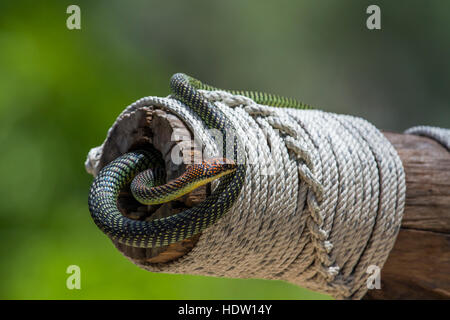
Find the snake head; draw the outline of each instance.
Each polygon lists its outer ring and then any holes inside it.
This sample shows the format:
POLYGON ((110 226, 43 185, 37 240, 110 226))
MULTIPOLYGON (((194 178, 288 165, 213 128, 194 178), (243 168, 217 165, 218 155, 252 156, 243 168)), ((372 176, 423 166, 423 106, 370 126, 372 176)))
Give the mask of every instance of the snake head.
POLYGON ((212 178, 220 177, 229 174, 233 172, 237 169, 237 166, 235 162, 229 159, 225 158, 211 158, 213 159, 208 159, 203 161, 204 168, 203 169, 203 174, 205 177, 212 178))
POLYGON ((224 158, 212 158, 204 160, 202 163, 190 166, 188 170, 195 174, 196 178, 210 182, 211 181, 232 173, 237 169, 237 165, 234 161, 224 158))

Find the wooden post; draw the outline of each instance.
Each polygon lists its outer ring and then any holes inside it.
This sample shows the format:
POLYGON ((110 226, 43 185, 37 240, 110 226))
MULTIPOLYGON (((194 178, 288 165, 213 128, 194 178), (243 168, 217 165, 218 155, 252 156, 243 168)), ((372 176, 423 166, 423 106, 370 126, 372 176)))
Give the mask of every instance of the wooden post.
MULTIPOLYGON (((425 137, 385 132, 385 135, 397 150, 405 168, 407 189, 406 203, 402 225, 395 245, 381 273, 381 289, 370 290, 363 299, 450 299, 450 152, 433 140, 425 137)), ((178 176, 184 169, 184 165, 175 165, 170 161, 175 143, 172 134, 176 133, 178 137, 192 138, 191 134, 184 124, 175 116, 160 110, 149 109, 145 121, 140 121, 139 130, 135 130, 134 144, 129 149, 151 143, 161 151, 166 160, 166 171, 169 179, 178 176)), ((134 219, 147 220, 170 215, 195 205, 204 200, 208 192, 208 188, 202 188, 176 201, 160 206, 141 206, 127 193, 123 193, 119 200, 119 205, 124 215, 134 219)), ((165 263, 181 257, 192 249, 200 236, 199 235, 165 247, 153 249, 134 248, 115 242, 115 246, 127 257, 138 265, 153 263, 165 263)), ((193 156, 196 151, 187 145, 184 155, 193 156)), ((111 140, 121 141, 121 131, 117 129, 117 137, 112 136, 111 140)))
POLYGON ((385 135, 396 149, 403 163, 406 176, 406 198, 404 215, 400 231, 395 244, 381 272, 381 289, 369 290, 364 299, 450 299, 450 152, 433 140, 425 137, 392 133, 385 133, 385 135))

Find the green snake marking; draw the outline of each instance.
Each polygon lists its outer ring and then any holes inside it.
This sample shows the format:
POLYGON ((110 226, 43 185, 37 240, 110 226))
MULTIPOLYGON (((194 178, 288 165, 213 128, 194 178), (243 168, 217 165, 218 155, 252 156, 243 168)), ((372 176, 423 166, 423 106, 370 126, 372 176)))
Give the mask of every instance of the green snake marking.
MULTIPOLYGON (((182 176, 164 185, 160 185, 164 179, 164 163, 159 153, 154 149, 133 151, 125 154, 112 161, 101 170, 92 183, 88 201, 90 213, 97 226, 111 238, 121 243, 135 247, 160 247, 183 240, 197 234, 213 224, 229 210, 237 199, 243 186, 247 164, 239 162, 244 158, 240 153, 242 144, 240 138, 235 136, 230 143, 232 147, 234 159, 208 159, 199 165, 190 167, 182 176), (118 208, 117 202, 120 190, 131 184, 132 193, 137 200, 145 204, 152 204, 170 201, 198 187, 198 186, 222 177, 219 184, 211 195, 199 205, 174 215, 150 221, 141 221, 130 219, 122 215, 118 208)), ((178 73, 171 77, 170 86, 175 97, 193 110, 204 122, 208 128, 220 130, 225 140, 227 130, 236 131, 233 123, 218 109, 207 100, 198 90, 219 90, 184 74, 178 73)), ((270 94, 254 92, 228 91, 232 93, 246 96, 258 103, 280 107, 307 108, 307 106, 294 100, 270 94)), ((228 141, 224 141, 222 154, 225 154, 228 141)))
POLYGON ((311 108, 310 106, 294 99, 272 94, 267 93, 263 92, 252 91, 232 90, 221 89, 202 82, 201 81, 190 76, 186 76, 189 82, 195 89, 211 91, 216 91, 216 90, 228 92, 234 95, 240 95, 245 96, 253 100, 259 104, 277 107, 284 108, 307 109, 311 108))

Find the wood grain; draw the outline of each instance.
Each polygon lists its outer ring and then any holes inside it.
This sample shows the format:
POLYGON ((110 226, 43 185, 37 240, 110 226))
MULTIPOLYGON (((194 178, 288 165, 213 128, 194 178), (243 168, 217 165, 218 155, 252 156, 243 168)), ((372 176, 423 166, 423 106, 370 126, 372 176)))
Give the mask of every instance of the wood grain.
POLYGON ((407 185, 404 216, 401 227, 395 245, 388 258, 381 272, 381 289, 369 290, 364 299, 450 299, 450 153, 443 146, 431 139, 425 137, 385 132, 385 135, 396 149, 403 163, 407 185))

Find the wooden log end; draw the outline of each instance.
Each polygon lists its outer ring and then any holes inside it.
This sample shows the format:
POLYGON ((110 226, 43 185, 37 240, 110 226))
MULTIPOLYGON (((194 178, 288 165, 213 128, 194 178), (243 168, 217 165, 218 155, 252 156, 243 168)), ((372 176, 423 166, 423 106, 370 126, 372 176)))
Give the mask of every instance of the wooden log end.
MULTIPOLYGON (((128 145, 128 151, 147 148, 151 145, 161 152, 164 160, 167 177, 167 181, 177 177, 185 171, 186 163, 191 163, 199 151, 188 144, 179 142, 192 140, 191 133, 180 119, 163 110, 147 108, 145 117, 141 117, 141 121, 137 121, 138 127, 133 129, 132 140, 128 145), (172 153, 177 144, 184 162, 176 165, 172 160, 172 153)), ((159 205, 142 205, 134 199, 128 187, 121 191, 118 202, 119 209, 123 215, 131 219, 143 221, 148 221, 176 214, 186 209, 191 208, 205 200, 208 193, 207 187, 203 186, 175 201, 159 205)), ((198 234, 192 237, 170 245, 156 248, 136 248, 111 240, 119 251, 136 264, 140 265, 162 263, 173 261, 189 252, 196 244, 201 234, 198 234)))

